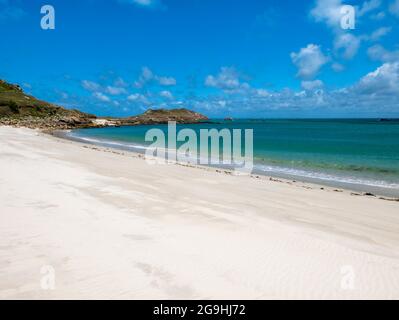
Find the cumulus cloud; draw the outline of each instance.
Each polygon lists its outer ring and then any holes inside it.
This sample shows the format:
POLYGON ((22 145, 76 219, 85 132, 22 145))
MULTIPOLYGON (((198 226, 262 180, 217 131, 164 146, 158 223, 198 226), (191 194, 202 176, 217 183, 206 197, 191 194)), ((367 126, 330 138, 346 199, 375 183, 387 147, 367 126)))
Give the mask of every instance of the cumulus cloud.
POLYGON ((333 71, 338 72, 342 72, 345 68, 342 64, 335 62, 330 66, 332 67, 333 71))
POLYGON ((154 79, 154 75, 152 71, 147 67, 142 67, 142 70, 138 80, 135 82, 135 86, 139 88, 141 88, 154 79))
POLYGON ((381 94, 394 94, 399 98, 399 62, 395 62, 393 63, 385 63, 374 71, 369 73, 360 79, 360 81, 353 87, 358 91, 362 93, 370 94, 374 95, 381 94))
POLYGON ((391 32, 392 28, 390 27, 381 27, 372 32, 369 38, 372 41, 377 41, 381 38, 386 35, 390 32, 391 32))
MULTIPOLYGON (((220 89, 224 94, 228 94, 230 97, 235 96, 249 96, 257 98, 266 97, 270 96, 270 92, 263 88, 255 88, 251 86, 248 82, 244 82, 242 78, 248 78, 243 76, 233 67, 221 67, 219 73, 215 75, 208 75, 205 79, 204 84, 208 87, 220 89)), ((220 101, 224 101, 223 99, 220 101)))
POLYGON ((212 87, 221 89, 232 93, 237 92, 241 90, 246 90, 250 88, 249 84, 245 82, 241 82, 239 74, 235 68, 231 67, 222 67, 220 71, 217 75, 208 75, 205 80, 205 85, 208 87, 212 87))
POLYGON ((127 92, 125 88, 121 87, 108 86, 105 88, 105 92, 112 95, 117 95, 126 94, 127 92))
POLYGON ((374 45, 368 49, 368 54, 371 59, 380 61, 385 62, 392 62, 399 61, 399 50, 393 51, 386 50, 385 48, 380 45, 374 45))
MULTIPOLYGON (((263 88, 254 88, 245 82, 241 81, 240 73, 234 68, 221 68, 219 73, 206 77, 205 82, 210 86, 221 90, 200 96, 195 95, 181 99, 175 97, 170 90, 161 90, 152 95, 148 89, 143 93, 137 92, 115 102, 103 91, 94 91, 91 96, 105 107, 119 106, 119 110, 144 110, 148 108, 180 108, 185 107, 214 116, 225 116, 225 114, 231 114, 236 116, 254 114, 261 116, 266 116, 275 112, 280 114, 288 112, 299 115, 308 113, 313 115, 317 114, 324 115, 331 114, 338 115, 352 114, 368 116, 382 116, 382 114, 390 114, 399 113, 399 60, 384 63, 373 71, 366 74, 351 86, 332 90, 319 79, 303 78, 301 82, 301 90, 286 89, 278 90, 267 90, 263 88)), ((297 52, 295 58, 299 59, 300 55, 297 52)), ((147 71, 145 75, 151 75, 147 71)))
POLYGON ((82 87, 87 90, 90 91, 97 91, 101 89, 101 85, 98 84, 98 83, 88 80, 82 80, 81 83, 82 87))
MULTIPOLYGON (((385 114, 399 114, 399 54, 394 51, 389 51, 378 45, 371 47, 368 52, 371 58, 384 62, 379 68, 363 76, 354 85, 338 89, 332 90, 320 80, 313 78, 329 60, 323 53, 320 47, 314 44, 309 45, 290 55, 298 70, 298 75, 301 79, 301 90, 286 89, 278 90, 259 88, 250 85, 249 80, 233 67, 221 67, 218 73, 209 75, 204 79, 205 85, 220 90, 209 90, 207 95, 190 95, 182 99, 178 96, 174 96, 173 92, 159 87, 159 77, 148 68, 143 68, 139 80, 145 84, 152 82, 157 85, 153 91, 149 87, 129 95, 123 81, 116 83, 115 78, 109 80, 109 85, 86 80, 82 81, 82 86, 91 92, 91 96, 86 100, 105 108, 114 108, 118 105, 118 110, 144 110, 148 108, 180 108, 185 107, 214 116, 224 116, 228 114, 236 116, 252 114, 259 116, 267 116, 274 112, 285 114, 301 115, 305 114, 314 115, 318 112, 322 115, 332 114, 347 115, 361 114, 367 116, 381 116, 385 114), (116 94, 122 92, 117 88, 124 88, 126 95, 115 101, 111 98, 112 93, 116 94)), ((330 65, 336 71, 342 70, 343 66, 336 62, 330 65)))
POLYGON ((142 88, 151 83, 156 83, 162 86, 175 86, 177 82, 175 78, 171 77, 164 76, 160 76, 153 73, 152 70, 147 67, 143 67, 140 75, 137 81, 135 81, 134 85, 138 88, 142 88))
POLYGON ((371 18, 371 19, 379 21, 380 20, 384 19, 386 16, 385 12, 384 11, 380 11, 380 12, 374 14, 370 16, 371 18))
MULTIPOLYGON (((315 0, 315 6, 310 10, 310 15, 315 21, 324 23, 331 28, 337 30, 341 28, 341 18, 343 17, 343 13, 341 11, 342 7, 347 4, 341 0, 315 0)), ((361 6, 356 7, 356 17, 361 17, 377 9, 381 6, 381 0, 370 0, 368 1, 364 1, 361 6)))
POLYGON ((172 93, 170 91, 166 90, 162 91, 158 94, 162 97, 167 99, 171 99, 170 100, 174 98, 172 93))
POLYGON ((175 98, 171 91, 161 89, 156 93, 151 93, 151 89, 149 85, 155 85, 155 89, 170 87, 176 85, 176 80, 172 77, 156 75, 152 70, 147 67, 143 67, 139 76, 133 85, 142 92, 133 93, 128 91, 132 86, 120 77, 117 77, 113 72, 111 77, 102 76, 99 82, 88 80, 82 80, 81 85, 84 89, 90 92, 91 94, 84 103, 87 104, 99 105, 99 102, 107 102, 108 104, 104 107, 115 106, 120 106, 120 110, 135 108, 155 107, 160 106, 167 107, 167 104, 174 102, 175 98))
POLYGON ((187 107, 191 107, 199 111, 218 115, 247 113, 254 113, 260 116, 267 115, 273 112, 294 112, 314 114, 318 112, 324 115, 329 113, 342 115, 349 114, 355 115, 376 116, 399 113, 399 62, 383 64, 375 70, 363 76, 354 85, 333 90, 326 88, 321 80, 305 80, 301 82, 302 90, 298 91, 287 89, 276 91, 267 91, 263 89, 263 94, 254 89, 245 91, 238 95, 211 95, 207 97, 195 97, 182 103, 187 107))
POLYGON ((360 44, 360 39, 352 34, 348 33, 342 33, 337 36, 334 41, 334 48, 338 53, 342 53, 343 58, 348 59, 352 59, 356 54, 359 48, 360 44))
POLYGON ((109 102, 112 100, 109 97, 104 94, 100 92, 94 92, 93 95, 93 97, 100 101, 105 102, 109 102))
POLYGON ((322 66, 327 63, 329 59, 322 52, 320 46, 313 44, 308 44, 306 48, 301 48, 298 53, 292 52, 290 56, 291 56, 292 62, 297 66, 298 70, 297 76, 301 78, 308 79, 313 78, 319 71, 322 66))
POLYGON ((136 102, 144 104, 149 104, 149 101, 146 96, 142 95, 144 94, 134 93, 136 94, 132 94, 127 97, 127 100, 131 102, 136 102))
POLYGON ((304 111, 328 105, 324 98, 324 93, 322 90, 306 91, 297 92, 289 89, 285 89, 277 92, 267 92, 269 94, 259 95, 254 91, 249 91, 246 95, 240 96, 230 96, 227 98, 221 99, 221 97, 210 97, 207 99, 198 99, 186 102, 191 106, 199 110, 204 110, 204 112, 209 112, 222 114, 226 114, 228 112, 232 114, 248 113, 254 113, 259 116, 266 112, 271 112, 285 110, 302 110, 304 111))
MULTIPOLYGON (((127 90, 123 87, 111 86, 113 85, 103 86, 96 82, 88 80, 82 80, 81 83, 82 87, 88 91, 92 92, 94 97, 98 100, 106 102, 109 102, 110 100, 107 94, 114 96, 120 95, 123 94, 127 94, 127 90)), ((119 84, 121 84, 120 81, 119 84)))
POLYGON ((305 90, 311 91, 317 89, 322 88, 324 84, 323 83, 321 80, 314 80, 312 81, 302 81, 301 83, 301 87, 305 90))
POLYGON ((342 16, 341 11, 342 4, 341 0, 316 0, 314 8, 310 11, 310 15, 318 22, 322 22, 326 23, 329 27, 334 28, 340 28, 340 21, 342 16))
POLYGON ((172 77, 158 77, 159 84, 163 86, 172 86, 176 85, 176 80, 172 77))
POLYGON ((128 83, 126 82, 125 81, 123 78, 119 77, 114 81, 114 85, 117 87, 128 87, 128 83))
POLYGON ((381 0, 368 0, 370 1, 365 1, 360 8, 356 11, 357 16, 362 16, 368 13, 377 9, 381 6, 381 0))
POLYGON ((255 92, 257 96, 262 97, 266 97, 270 96, 270 92, 268 90, 264 89, 255 89, 255 92))
POLYGON ((239 87, 240 85, 239 77, 237 71, 233 68, 226 67, 222 67, 220 72, 217 76, 211 75, 206 76, 205 85, 209 87, 214 87, 224 89, 234 89, 239 87))
MULTIPOLYGON (((341 54, 344 59, 350 59, 355 56, 359 48, 362 39, 341 28, 341 20, 344 14, 341 10, 345 4, 340 0, 316 0, 314 8, 310 10, 310 15, 315 21, 325 23, 330 28, 334 35, 334 42, 333 44, 336 51, 336 54, 339 58, 341 54)), ((357 21, 359 16, 364 15, 380 6, 380 0, 372 0, 368 1, 365 1, 361 7, 357 9, 356 20, 357 21)))

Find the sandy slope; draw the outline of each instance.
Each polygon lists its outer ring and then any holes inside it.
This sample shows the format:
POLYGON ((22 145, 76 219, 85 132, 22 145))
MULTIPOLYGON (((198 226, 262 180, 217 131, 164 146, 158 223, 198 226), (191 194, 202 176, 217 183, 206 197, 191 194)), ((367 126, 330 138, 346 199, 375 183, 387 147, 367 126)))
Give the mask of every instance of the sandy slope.
POLYGON ((257 298, 399 298, 399 203, 315 188, 309 189, 298 183, 292 185, 248 177, 235 177, 209 170, 172 165, 150 165, 133 154, 122 155, 47 136, 31 130, 0 127, 0 298, 257 298), (51 265, 55 272, 55 290, 43 290, 40 284, 49 274, 41 274, 41 267, 51 265))

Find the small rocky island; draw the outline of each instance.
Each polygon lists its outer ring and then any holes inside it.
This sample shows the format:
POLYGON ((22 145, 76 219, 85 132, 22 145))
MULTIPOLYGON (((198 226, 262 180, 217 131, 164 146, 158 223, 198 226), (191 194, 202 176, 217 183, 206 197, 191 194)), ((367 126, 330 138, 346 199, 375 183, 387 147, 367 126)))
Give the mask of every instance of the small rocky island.
POLYGON ((124 118, 98 117, 94 115, 82 112, 74 109, 70 110, 38 99, 25 93, 19 86, 8 83, 4 80, 0 80, 0 125, 7 125, 19 127, 36 128, 47 130, 54 130, 101 127, 111 126, 134 125, 140 125, 163 124, 172 121, 189 124, 209 121, 207 117, 199 113, 184 109, 160 109, 154 110, 150 109, 141 115, 124 118))

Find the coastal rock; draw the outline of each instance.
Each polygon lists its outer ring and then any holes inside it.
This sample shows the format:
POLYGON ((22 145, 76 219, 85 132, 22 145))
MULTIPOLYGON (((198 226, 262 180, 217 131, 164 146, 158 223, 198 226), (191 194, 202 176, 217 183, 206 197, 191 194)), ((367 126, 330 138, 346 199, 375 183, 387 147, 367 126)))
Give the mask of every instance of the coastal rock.
POLYGON ((180 109, 173 109, 169 110, 165 109, 150 109, 140 115, 131 117, 125 119, 121 119, 122 122, 128 124, 130 123, 135 124, 164 124, 170 121, 175 121, 178 123, 196 123, 210 120, 202 114, 182 108, 180 109))

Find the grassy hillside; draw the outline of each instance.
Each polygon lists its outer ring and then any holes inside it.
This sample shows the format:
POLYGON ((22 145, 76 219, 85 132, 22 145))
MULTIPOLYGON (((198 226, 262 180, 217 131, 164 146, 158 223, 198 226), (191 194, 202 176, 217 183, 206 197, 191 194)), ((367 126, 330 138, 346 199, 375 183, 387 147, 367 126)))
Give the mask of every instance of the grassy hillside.
POLYGON ((49 128, 67 128, 81 126, 86 126, 92 123, 91 119, 96 117, 76 110, 69 110, 38 99, 23 92, 23 91, 19 86, 8 83, 3 80, 0 80, 0 124, 17 125, 30 127, 49 128))
POLYGON ((39 100, 32 96, 25 94, 19 86, 10 84, 0 79, 0 117, 23 117, 27 116, 38 117, 49 117, 57 115, 62 116, 90 116, 77 110, 68 110, 58 106, 39 100))
POLYGON ((168 123, 168 121, 175 121, 178 123, 194 123, 206 121, 209 119, 207 117, 199 113, 182 108, 183 109, 150 109, 138 116, 127 118, 126 121, 131 122, 138 124, 161 124, 168 123))

